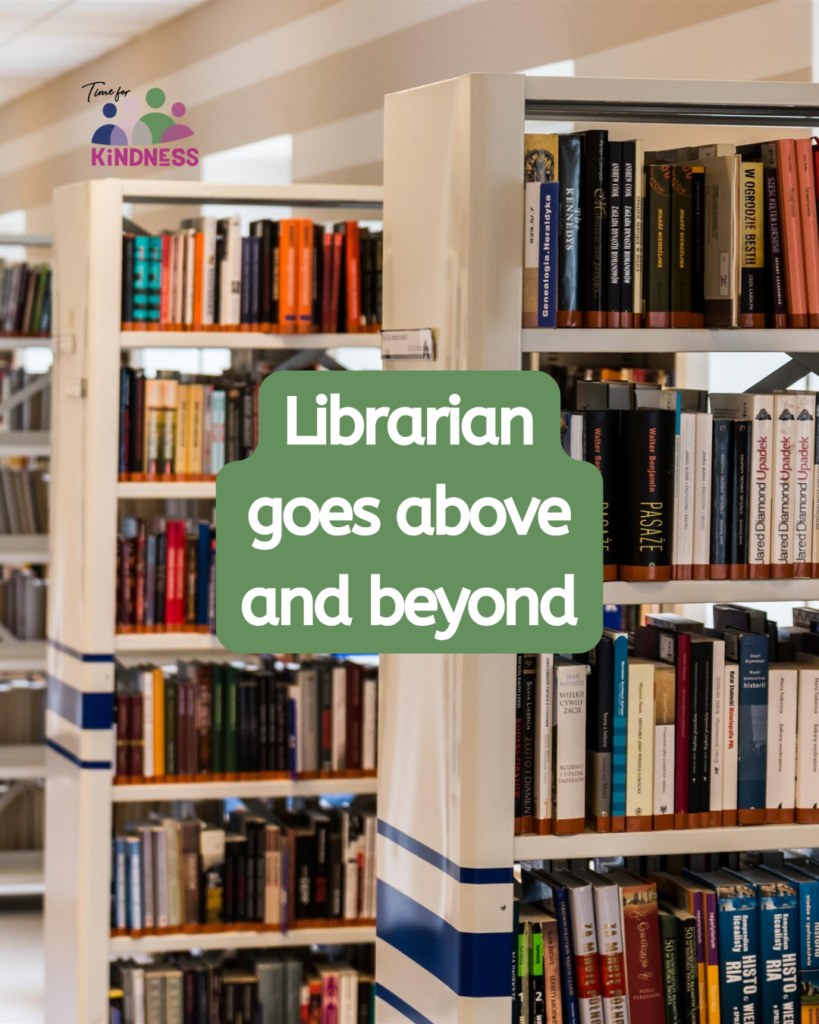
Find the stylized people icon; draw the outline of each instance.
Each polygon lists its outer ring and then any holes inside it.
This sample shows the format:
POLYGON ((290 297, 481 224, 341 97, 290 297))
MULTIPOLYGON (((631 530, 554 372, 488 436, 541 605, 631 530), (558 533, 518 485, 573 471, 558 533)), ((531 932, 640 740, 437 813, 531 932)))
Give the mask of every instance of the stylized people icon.
MULTIPOLYGON (((163 143, 175 142, 193 135, 193 130, 182 124, 177 123, 165 129, 162 138, 163 143)), ((184 116, 186 109, 186 105, 180 102, 175 102, 171 109, 174 116, 178 118, 184 116)))
MULTIPOLYGON (((167 114, 157 109, 164 105, 166 97, 164 91, 156 87, 149 90, 146 96, 146 101, 152 110, 140 118, 135 125, 132 135, 132 144, 137 145, 147 145, 174 142, 194 135, 193 131, 186 126, 178 124, 167 114)), ((182 102, 175 102, 171 109, 175 118, 185 115, 186 107, 182 102)))
MULTIPOLYGON (((101 126, 96 130, 92 138, 92 144, 103 145, 113 145, 117 146, 128 145, 128 138, 124 130, 116 124, 109 123, 101 126)), ((103 115, 110 119, 115 117, 117 113, 117 108, 115 104, 111 103, 106 103, 103 107, 103 115)))

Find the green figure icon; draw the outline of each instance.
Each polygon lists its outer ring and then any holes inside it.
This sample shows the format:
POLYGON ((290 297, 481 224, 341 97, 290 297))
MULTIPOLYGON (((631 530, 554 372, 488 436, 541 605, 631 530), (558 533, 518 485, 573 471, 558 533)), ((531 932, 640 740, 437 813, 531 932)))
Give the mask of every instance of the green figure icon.
POLYGON ((146 102, 152 110, 141 117, 135 125, 131 144, 136 145, 158 144, 162 142, 163 135, 168 128, 175 125, 174 120, 167 114, 161 112, 157 109, 163 106, 165 102, 165 95, 162 89, 154 87, 149 90, 146 95, 146 102))

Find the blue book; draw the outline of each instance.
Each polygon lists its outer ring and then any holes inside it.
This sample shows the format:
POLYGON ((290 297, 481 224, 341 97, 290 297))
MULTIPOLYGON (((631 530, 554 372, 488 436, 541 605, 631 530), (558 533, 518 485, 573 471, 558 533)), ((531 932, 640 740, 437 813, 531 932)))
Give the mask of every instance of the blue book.
POLYGON ((133 301, 134 307, 133 314, 134 322, 146 323, 149 319, 150 265, 149 236, 137 235, 134 240, 133 289, 133 301))
POLYGON ((524 327, 556 328, 557 302, 557 272, 559 183, 554 182, 528 182, 525 187, 526 210, 524 268, 524 327), (533 291, 536 296, 536 314, 532 310, 533 291))
POLYGON ((127 894, 127 910, 128 928, 132 931, 141 931, 143 927, 142 902, 142 890, 141 879, 142 875, 141 862, 141 845, 139 836, 125 836, 126 852, 127 894))
POLYGON ((196 589, 196 625, 208 626, 209 617, 210 550, 211 552, 210 525, 205 521, 200 521, 198 525, 197 566, 196 589))
POLYGON ((161 286, 162 268, 162 238, 158 236, 148 236, 148 290, 147 301, 148 305, 147 316, 148 321, 156 323, 160 321, 161 286))
POLYGON ((607 630, 606 634, 613 642, 613 704, 612 727, 612 769, 611 802, 612 831, 623 831, 625 826, 626 804, 627 730, 628 683, 628 637, 626 633, 617 633, 607 630))
POLYGON ((798 897, 795 885, 763 868, 749 868, 737 874, 754 887, 757 895, 759 931, 759 970, 761 982, 762 1011, 764 1024, 783 1024, 787 1021, 796 1022, 799 1007, 798 946, 798 897))
POLYGON ((785 877, 795 885, 799 900, 799 944, 800 992, 802 1012, 801 1020, 806 1024, 819 1020, 819 890, 819 865, 809 861, 803 864, 793 865, 787 862, 774 873, 785 877))
POLYGON ((714 891, 716 895, 717 909, 719 1004, 720 1020, 730 1024, 762 1024, 759 969, 758 901, 755 888, 739 876, 725 870, 697 873, 685 870, 684 875, 714 891))
POLYGON ((112 918, 112 927, 116 929, 127 929, 128 924, 127 903, 127 845, 125 836, 116 836, 114 842, 113 874, 114 876, 112 918))
POLYGON ((738 712, 738 824, 764 824, 766 819, 767 730, 768 674, 768 637, 763 634, 747 632, 729 626, 724 632, 726 660, 735 662, 739 665, 738 712))

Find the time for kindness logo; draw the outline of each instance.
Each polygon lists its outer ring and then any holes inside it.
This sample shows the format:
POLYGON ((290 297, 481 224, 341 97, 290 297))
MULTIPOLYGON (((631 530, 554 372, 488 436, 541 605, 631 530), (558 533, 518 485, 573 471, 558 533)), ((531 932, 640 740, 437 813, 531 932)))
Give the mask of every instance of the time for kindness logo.
POLYGON ((194 148, 182 148, 174 145, 193 136, 194 132, 186 122, 186 105, 178 100, 170 102, 168 113, 166 93, 159 87, 148 88, 143 97, 121 86, 112 87, 102 80, 82 85, 90 105, 96 100, 105 100, 100 110, 96 106, 97 124, 92 131, 92 166, 110 167, 123 166, 167 167, 194 166, 198 165, 198 150, 194 148))

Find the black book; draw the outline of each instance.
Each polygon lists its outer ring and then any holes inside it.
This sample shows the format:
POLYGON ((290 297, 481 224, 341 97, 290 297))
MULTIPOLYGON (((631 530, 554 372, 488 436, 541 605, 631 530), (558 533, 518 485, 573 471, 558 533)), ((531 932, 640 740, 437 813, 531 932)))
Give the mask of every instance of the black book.
POLYGON ((296 920, 311 919, 317 918, 315 899, 316 857, 317 837, 314 830, 297 829, 293 839, 295 854, 295 897, 294 916, 296 920))
POLYGON ((250 284, 249 305, 249 323, 258 325, 261 321, 261 238, 252 237, 248 239, 250 256, 249 263, 250 284))
POLYGON ((372 321, 371 298, 372 275, 373 270, 371 242, 367 229, 360 229, 360 265, 361 269, 360 280, 360 297, 362 320, 365 325, 369 325, 372 321))
POLYGON ((670 297, 671 275, 670 269, 671 169, 670 165, 649 165, 646 169, 644 274, 645 326, 649 328, 668 328, 670 324, 670 297))
POLYGON ((315 831, 315 870, 313 894, 313 916, 318 919, 326 919, 330 917, 330 841, 331 821, 329 815, 321 811, 311 810, 307 812, 315 831))
POLYGON ((617 580, 617 567, 619 562, 618 541, 624 509, 618 507, 623 501, 622 478, 618 456, 620 448, 621 413, 615 409, 588 410, 584 414, 585 421, 584 442, 584 461, 591 463, 600 471, 603 478, 603 549, 604 581, 617 580))
POLYGON ((558 306, 557 321, 558 327, 582 327, 583 293, 582 229, 583 193, 583 159, 586 141, 582 134, 559 135, 558 165, 559 176, 558 261, 558 306))
POLYGON ((317 663, 319 699, 319 770, 328 772, 332 770, 332 744, 333 740, 332 731, 332 664, 327 660, 317 663))
POLYGON ((689 827, 708 827, 710 810, 710 725, 713 683, 712 678, 713 644, 708 641, 702 641, 692 637, 691 650, 689 749, 689 827))
POLYGON ((271 313, 273 274, 273 222, 269 220, 261 220, 250 223, 249 227, 251 236, 260 238, 258 277, 259 299, 259 323, 273 323, 271 313))
POLYGON ((537 656, 533 654, 518 654, 517 669, 521 679, 522 694, 521 743, 521 828, 524 833, 532 832, 534 828, 535 800, 535 694, 537 686, 537 656))
POLYGON ((130 394, 130 429, 128 462, 130 473, 144 473, 144 427, 145 385, 144 372, 141 368, 132 371, 130 394))
POLYGON ((587 327, 603 328, 607 326, 609 237, 608 232, 608 154, 609 146, 607 130, 590 130, 583 133, 586 139, 585 182, 584 203, 587 212, 583 218, 585 249, 586 287, 583 325, 587 327))
POLYGON ((224 878, 223 907, 223 918, 225 923, 233 923, 241 920, 240 914, 239 875, 239 862, 244 859, 245 837, 234 834, 228 834, 225 838, 225 855, 224 878))
POLYGON ((241 325, 249 325, 251 321, 251 240, 245 237, 241 239, 241 287, 240 320, 241 325))
POLYGON ((741 165, 741 259, 740 328, 764 328, 766 323, 766 273, 764 263, 764 227, 765 213, 764 190, 764 170, 761 159, 749 160, 743 158, 741 165))
POLYGON ((289 753, 288 748, 288 730, 287 726, 288 716, 288 702, 287 681, 277 682, 275 695, 276 699, 276 731, 275 735, 276 753, 276 771, 282 772, 288 770, 289 753))
POLYGON ((247 758, 249 771, 254 772, 259 771, 260 759, 259 696, 257 684, 251 678, 247 693, 249 722, 248 733, 248 749, 247 758))
POLYGON ((622 301, 621 294, 623 278, 622 268, 623 256, 623 219, 622 215, 623 173, 623 143, 612 141, 609 145, 608 178, 608 279, 607 324, 609 328, 620 328, 621 324, 622 301))
POLYGON ((692 193, 691 272, 691 310, 690 327, 695 328, 704 328, 704 316, 705 304, 704 295, 705 273, 705 175, 702 169, 694 168, 691 175, 692 193))
POLYGON ((516 663, 516 693, 515 716, 515 752, 514 775, 514 824, 515 834, 520 834, 522 830, 522 744, 523 718, 523 655, 518 653, 516 663))
POLYGON ((221 275, 226 252, 225 232, 227 221, 218 219, 216 230, 215 255, 214 296, 214 325, 220 325, 221 303, 221 275))
POLYGON ((225 463, 235 461, 241 458, 241 390, 237 387, 230 387, 226 393, 225 428, 225 463))
POLYGON ((622 224, 620 326, 624 328, 634 327, 634 263, 635 249, 634 216, 635 182, 637 173, 642 174, 642 168, 636 168, 636 146, 634 141, 622 143, 622 179, 621 218, 622 224))
POLYGON ((255 446, 255 412, 256 386, 252 383, 248 383, 242 388, 241 403, 241 424, 240 447, 240 458, 247 458, 252 454, 255 446))
POLYGON ((328 917, 332 919, 339 919, 343 918, 344 900, 344 868, 341 833, 335 827, 329 836, 328 861, 328 882, 329 886, 328 903, 328 917))
POLYGON ((587 659, 590 669, 587 681, 587 735, 586 804, 589 823, 598 833, 611 831, 613 691, 614 668, 613 653, 613 642, 610 637, 604 636, 582 661, 587 659))
POLYGON ((240 773, 253 771, 254 768, 250 760, 250 690, 255 688, 255 682, 242 677, 238 682, 237 693, 237 751, 238 769, 240 773))
POLYGON ((733 421, 732 434, 731 473, 731 507, 728 561, 729 565, 729 579, 744 579, 748 578, 749 530, 749 503, 752 448, 752 425, 750 421, 738 421, 733 421))
POLYGON ((323 262, 323 249, 324 225, 313 224, 313 266, 311 302, 312 308, 311 317, 314 331, 320 331, 322 323, 322 303, 324 275, 326 271, 323 262))
POLYGON ((690 328, 691 316, 692 267, 691 263, 692 249, 692 213, 693 205, 692 168, 685 166, 672 166, 671 171, 671 209, 670 236, 666 236, 670 241, 670 326, 674 328, 690 328))
POLYGON ((673 522, 676 413, 667 410, 641 409, 621 413, 622 451, 629 453, 625 463, 624 506, 622 520, 619 574, 621 579, 635 581, 671 579, 673 522))
POLYGON ((731 514, 731 465, 732 443, 732 420, 713 420, 712 469, 712 504, 710 550, 710 579, 728 579, 729 535, 729 518, 731 514))
POLYGON ((134 321, 134 263, 135 235, 126 232, 123 236, 122 261, 122 285, 121 308, 121 322, 126 325, 134 321))
POLYGON ((267 758, 268 744, 267 688, 265 674, 258 671, 255 676, 257 695, 258 721, 258 762, 257 771, 264 772, 269 770, 267 758))
POLYGON ((132 404, 131 389, 134 371, 126 366, 122 366, 120 370, 119 438, 119 460, 118 471, 121 476, 130 473, 130 454, 131 446, 130 441, 132 404))
POLYGON ((167 573, 167 534, 165 528, 157 532, 156 574, 155 597, 155 624, 158 627, 165 624, 167 573))
POLYGON ((271 275, 271 322, 277 325, 279 321, 279 291, 280 269, 280 244, 281 226, 279 221, 272 221, 272 252, 271 275))

